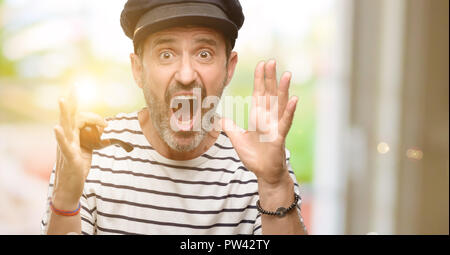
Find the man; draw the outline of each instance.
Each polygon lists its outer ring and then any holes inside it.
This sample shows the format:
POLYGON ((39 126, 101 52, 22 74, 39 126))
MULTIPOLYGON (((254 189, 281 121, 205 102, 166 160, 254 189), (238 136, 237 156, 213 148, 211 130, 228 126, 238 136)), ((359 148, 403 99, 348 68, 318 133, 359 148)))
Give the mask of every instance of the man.
POLYGON ((241 130, 232 121, 213 114, 218 103, 207 99, 220 98, 224 88, 231 80, 238 60, 237 53, 232 50, 244 18, 239 0, 204 0, 200 1, 154 0, 128 0, 120 17, 124 33, 133 40, 135 52, 130 57, 134 79, 143 92, 148 107, 138 112, 118 115, 106 121, 93 113, 77 113, 74 93, 60 100, 60 123, 54 129, 58 144, 57 162, 50 181, 48 209, 42 222, 43 233, 54 234, 78 233, 93 234, 304 234, 305 230, 300 214, 299 190, 284 146, 286 137, 291 125, 297 101, 296 97, 289 98, 288 91, 291 75, 286 72, 277 83, 275 61, 261 62, 256 67, 250 124, 254 129, 247 131, 241 130), (102 132, 102 139, 117 139, 134 147, 130 153, 120 147, 114 146, 92 150, 80 145, 80 129, 87 125, 96 125, 102 132))

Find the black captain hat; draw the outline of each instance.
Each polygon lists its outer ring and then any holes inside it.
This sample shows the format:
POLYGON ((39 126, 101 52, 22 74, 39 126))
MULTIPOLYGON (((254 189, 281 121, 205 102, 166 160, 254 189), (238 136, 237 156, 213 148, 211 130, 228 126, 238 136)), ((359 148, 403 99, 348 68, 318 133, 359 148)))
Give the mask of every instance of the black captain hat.
POLYGON ((218 30, 223 33, 225 37, 229 39, 233 48, 238 35, 238 31, 242 26, 244 21, 244 17, 239 0, 128 0, 125 5, 121 15, 121 25, 123 30, 128 37, 133 40, 135 51, 139 42, 146 38, 150 34, 171 27, 187 25, 195 25, 211 27, 218 30))

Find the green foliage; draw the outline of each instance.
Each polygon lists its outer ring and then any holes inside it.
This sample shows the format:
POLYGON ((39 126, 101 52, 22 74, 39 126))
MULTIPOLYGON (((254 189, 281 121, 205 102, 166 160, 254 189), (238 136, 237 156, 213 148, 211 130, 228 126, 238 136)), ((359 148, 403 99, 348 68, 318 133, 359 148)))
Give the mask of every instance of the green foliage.
MULTIPOLYGON (((3 30, 4 30, 1 26, 0 29, 0 77, 14 77, 16 74, 15 67, 14 63, 6 58, 3 53, 3 49, 4 35, 3 30)), ((0 0, 0 9, 1 7, 2 1, 0 0)), ((0 13, 1 15, 1 11, 0 13)))
POLYGON ((291 151, 291 156, 290 161, 298 180, 301 182, 312 182, 313 174, 314 150, 315 128, 315 81, 311 81, 305 84, 301 85, 292 84, 291 93, 299 97, 299 100, 291 129, 287 137, 286 146, 291 151))

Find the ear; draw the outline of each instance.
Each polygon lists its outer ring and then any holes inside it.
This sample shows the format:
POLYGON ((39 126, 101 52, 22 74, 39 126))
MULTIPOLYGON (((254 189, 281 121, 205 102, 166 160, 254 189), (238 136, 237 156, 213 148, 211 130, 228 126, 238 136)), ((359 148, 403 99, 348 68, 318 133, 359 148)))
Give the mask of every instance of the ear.
POLYGON ((227 65, 228 76, 226 80, 226 84, 227 86, 230 82, 233 76, 236 66, 238 60, 238 56, 237 52, 233 51, 232 51, 228 60, 228 67, 227 65))
POLYGON ((133 76, 136 83, 141 89, 142 87, 142 81, 141 81, 143 66, 141 58, 137 55, 133 53, 130 54, 130 59, 132 70, 133 76))

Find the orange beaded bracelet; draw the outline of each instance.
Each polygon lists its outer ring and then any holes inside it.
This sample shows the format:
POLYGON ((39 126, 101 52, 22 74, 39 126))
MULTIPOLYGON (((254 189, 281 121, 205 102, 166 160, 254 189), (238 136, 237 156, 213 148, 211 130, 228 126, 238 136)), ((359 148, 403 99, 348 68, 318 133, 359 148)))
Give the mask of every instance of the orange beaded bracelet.
POLYGON ((79 202, 77 209, 73 211, 67 211, 56 209, 53 205, 51 201, 50 203, 50 207, 53 212, 58 215, 63 216, 72 216, 77 215, 80 211, 81 205, 79 202))

